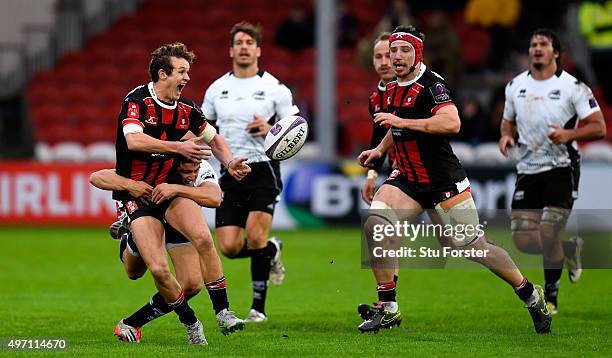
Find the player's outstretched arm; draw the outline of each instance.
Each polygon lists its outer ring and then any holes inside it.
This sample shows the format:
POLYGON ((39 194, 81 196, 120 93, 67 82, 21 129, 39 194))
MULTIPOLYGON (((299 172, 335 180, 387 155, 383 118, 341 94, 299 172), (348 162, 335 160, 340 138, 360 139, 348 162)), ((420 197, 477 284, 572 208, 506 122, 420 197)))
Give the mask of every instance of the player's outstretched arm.
POLYGON ((598 111, 591 114, 582 120, 584 124, 582 127, 574 129, 564 129, 557 125, 549 125, 549 127, 553 129, 549 134, 549 138, 556 144, 565 144, 574 140, 579 141, 593 141, 603 139, 606 135, 606 127, 603 115, 601 111, 598 111))
POLYGON ((152 194, 152 199, 155 204, 159 204, 174 197, 179 196, 193 200, 201 206, 215 208, 221 204, 221 190, 218 184, 210 182, 203 182, 200 186, 194 187, 182 185, 162 183, 154 188, 152 194))
POLYGON ((99 189, 106 190, 128 191, 133 197, 138 198, 146 202, 151 201, 152 190, 153 188, 145 182, 141 181, 135 181, 117 174, 114 169, 105 169, 92 173, 90 176, 90 183, 99 189))
POLYGON ((508 155, 508 148, 515 145, 516 139, 518 136, 518 132, 516 127, 516 123, 503 117, 500 127, 500 131, 501 135, 500 139, 498 143, 499 149, 502 154, 507 157, 508 155))
POLYGON ((209 159, 210 155, 210 151, 207 147, 197 144, 193 141, 186 141, 182 142, 174 141, 165 141, 154 138, 142 132, 135 132, 126 135, 126 141, 129 150, 140 152, 151 153, 170 154, 181 155, 190 160, 195 162, 209 159))
POLYGON ((213 155, 217 158, 228 171, 231 176, 238 180, 242 180, 252 169, 245 163, 247 159, 243 157, 237 158, 233 158, 231 151, 224 138, 219 135, 215 135, 212 140, 208 143, 212 150, 213 155))

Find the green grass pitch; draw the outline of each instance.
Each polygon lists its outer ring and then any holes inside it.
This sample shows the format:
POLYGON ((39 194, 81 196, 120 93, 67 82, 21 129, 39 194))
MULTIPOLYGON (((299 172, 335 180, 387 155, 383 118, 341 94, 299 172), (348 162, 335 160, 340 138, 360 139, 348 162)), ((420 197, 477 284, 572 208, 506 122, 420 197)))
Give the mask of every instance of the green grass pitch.
MULTIPOLYGON (((118 243, 111 240, 105 229, 54 229, 0 228, 0 337, 63 337, 69 340, 69 350, 58 355, 99 356, 136 356, 151 355, 171 357, 196 353, 214 356, 355 356, 599 356, 612 354, 612 271, 587 270, 577 285, 570 285, 564 272, 560 294, 560 314, 553 319, 553 334, 543 336, 535 334, 528 313, 507 285, 487 271, 471 269, 437 270, 405 270, 399 275, 398 298, 404 317, 401 327, 371 335, 358 333, 356 326, 361 322, 356 312, 357 303, 376 301, 374 280, 370 272, 360 268, 360 235, 357 228, 336 228, 290 231, 276 233, 284 240, 287 277, 283 286, 269 288, 267 308, 270 322, 246 326, 246 330, 226 337, 217 330, 208 294, 204 291, 189 302, 205 325, 209 347, 188 346, 183 326, 172 313, 144 327, 142 343, 138 345, 119 342, 112 334, 117 321, 143 305, 155 291, 149 274, 137 281, 128 280, 117 257, 118 243)), ((244 318, 250 306, 251 297, 249 260, 224 260, 231 308, 244 318)), ((532 281, 542 283, 542 270, 531 269, 526 272, 532 281)))

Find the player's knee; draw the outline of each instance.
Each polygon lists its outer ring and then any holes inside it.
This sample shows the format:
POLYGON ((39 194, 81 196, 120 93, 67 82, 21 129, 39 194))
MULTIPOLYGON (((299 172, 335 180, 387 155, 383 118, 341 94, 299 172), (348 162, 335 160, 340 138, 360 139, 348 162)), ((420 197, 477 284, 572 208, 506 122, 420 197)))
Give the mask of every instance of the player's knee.
POLYGON ((367 238, 371 238, 376 241, 380 241, 386 234, 387 230, 384 230, 390 225, 395 226, 398 221, 397 215, 390 205, 381 201, 373 201, 368 212, 363 225, 364 232, 367 238))
POLYGON ((214 246, 212 236, 208 230, 199 230, 190 238, 192 243, 197 250, 199 252, 211 250, 214 250, 214 246))
POLYGON ((242 248, 244 244, 242 241, 239 245, 233 242, 229 243, 224 241, 224 242, 219 241, 218 244, 219 249, 223 255, 229 258, 235 258, 238 254, 242 248))
POLYGON ((528 217, 522 216, 516 216, 511 218, 511 227, 512 237, 516 247, 522 252, 529 253, 538 253, 540 244, 539 231, 539 225, 538 221, 528 217))
POLYGON ((452 245, 457 248, 469 246, 478 240, 484 233, 479 223, 479 216, 475 204, 471 195, 467 190, 454 197, 436 205, 435 209, 443 224, 446 226, 451 225, 454 234, 451 237, 452 245))
POLYGON ((144 272, 145 274, 146 270, 135 270, 127 269, 126 267, 126 273, 129 279, 132 280, 137 280, 144 276, 144 272))
POLYGON ((156 281, 165 281, 170 278, 171 274, 168 265, 163 263, 153 263, 149 265, 149 270, 151 274, 156 281))
POLYGON ((255 226, 247 228, 246 232, 247 240, 250 246, 266 242, 268 239, 268 229, 260 225, 255 225, 255 226))
POLYGON ((568 209, 557 207, 550 207, 548 206, 543 209, 541 220, 540 231, 540 235, 543 242, 553 240, 557 237, 559 232, 564 229, 570 212, 568 209))
POLYGON ((180 284, 183 288, 186 299, 189 299, 195 296, 201 291, 202 287, 201 281, 197 281, 193 280, 195 281, 190 281, 180 284))

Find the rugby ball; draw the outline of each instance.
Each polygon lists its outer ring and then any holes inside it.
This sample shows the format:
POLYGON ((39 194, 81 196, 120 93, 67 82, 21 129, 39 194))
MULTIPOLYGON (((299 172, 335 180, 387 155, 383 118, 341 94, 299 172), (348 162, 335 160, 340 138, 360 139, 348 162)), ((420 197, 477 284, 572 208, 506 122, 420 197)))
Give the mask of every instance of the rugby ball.
POLYGON ((267 135, 264 142, 265 153, 270 159, 280 161, 288 159, 295 155, 301 149, 305 142, 308 134, 308 125, 305 119, 299 116, 289 116, 280 120, 273 125, 267 135))

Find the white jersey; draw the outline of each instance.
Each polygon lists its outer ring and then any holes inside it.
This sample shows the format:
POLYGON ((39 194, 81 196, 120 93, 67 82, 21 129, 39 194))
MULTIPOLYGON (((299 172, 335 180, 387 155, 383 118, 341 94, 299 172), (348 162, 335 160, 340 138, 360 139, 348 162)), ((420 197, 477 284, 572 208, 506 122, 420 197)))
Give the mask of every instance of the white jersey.
POLYGON ((519 135, 519 155, 517 167, 518 174, 534 174, 561 167, 567 167, 579 161, 578 148, 575 141, 562 145, 556 145, 547 136, 554 130, 548 125, 555 124, 562 128, 569 129, 575 129, 579 121, 600 110, 590 88, 565 71, 559 70, 551 78, 544 80, 534 80, 529 71, 521 73, 508 83, 505 89, 505 104, 503 118, 516 124, 519 135))
POLYGON ((199 171, 194 183, 194 187, 198 187, 205 182, 211 182, 218 185, 218 179, 217 175, 215 171, 209 162, 205 160, 202 160, 199 171))
POLYGON ((255 115, 265 118, 272 124, 277 119, 296 114, 300 111, 293 103, 291 91, 268 72, 262 71, 250 78, 237 78, 230 72, 217 79, 206 91, 202 108, 205 117, 219 128, 219 133, 228 141, 234 157, 242 156, 247 157, 249 163, 267 161, 271 160, 265 154, 263 137, 253 137, 246 128, 247 124, 253 120, 255 115))

